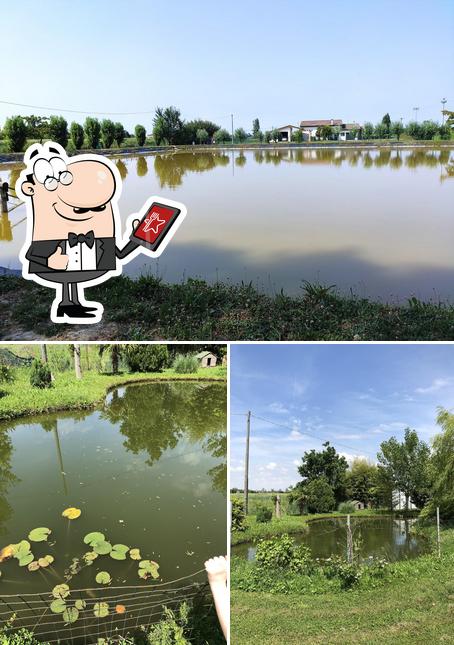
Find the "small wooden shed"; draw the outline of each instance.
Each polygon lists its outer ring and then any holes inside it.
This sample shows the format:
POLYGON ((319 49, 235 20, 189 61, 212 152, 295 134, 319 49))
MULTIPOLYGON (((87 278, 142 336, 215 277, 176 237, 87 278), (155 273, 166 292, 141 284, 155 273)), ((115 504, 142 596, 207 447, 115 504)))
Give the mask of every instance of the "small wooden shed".
POLYGON ((365 506, 363 502, 357 500, 354 500, 350 502, 353 506, 354 504, 355 510, 364 510, 365 506))
POLYGON ((200 367, 204 368, 207 367, 212 367, 216 366, 217 362, 217 356, 211 352, 207 351, 204 351, 197 354, 196 357, 199 362, 200 367))

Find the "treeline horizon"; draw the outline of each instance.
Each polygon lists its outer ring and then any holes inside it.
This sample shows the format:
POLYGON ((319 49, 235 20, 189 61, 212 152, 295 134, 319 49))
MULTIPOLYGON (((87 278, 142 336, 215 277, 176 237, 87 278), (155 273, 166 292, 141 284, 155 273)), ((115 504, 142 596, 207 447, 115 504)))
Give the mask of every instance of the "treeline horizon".
MULTIPOLYGON (((51 140, 60 144, 70 153, 86 148, 91 149, 109 149, 115 144, 119 149, 126 139, 135 139, 133 144, 143 148, 147 140, 147 131, 144 125, 136 124, 133 135, 119 121, 115 122, 110 119, 103 119, 87 116, 83 125, 75 121, 69 123, 63 116, 53 115, 46 117, 33 115, 27 116, 15 115, 7 118, 0 132, 0 138, 5 141, 8 152, 22 152, 28 140, 40 141, 51 140)), ((243 143, 247 141, 263 143, 275 142, 279 140, 279 131, 275 128, 262 132, 258 118, 253 119, 251 133, 240 127, 232 133, 210 120, 197 118, 187 121, 182 119, 180 110, 173 106, 156 109, 149 138, 150 145, 183 145, 202 144, 243 143)), ((443 125, 429 119, 421 122, 411 121, 404 125, 401 120, 393 121, 388 113, 375 125, 370 122, 350 131, 351 137, 358 140, 389 139, 395 138, 399 141, 401 136, 405 135, 415 140, 450 140, 453 136, 454 112, 444 111, 447 121, 443 125)), ((321 141, 336 140, 341 130, 339 126, 324 125, 317 129, 315 139, 321 141)), ((303 142, 303 131, 299 129, 292 133, 291 141, 298 143, 303 142)))

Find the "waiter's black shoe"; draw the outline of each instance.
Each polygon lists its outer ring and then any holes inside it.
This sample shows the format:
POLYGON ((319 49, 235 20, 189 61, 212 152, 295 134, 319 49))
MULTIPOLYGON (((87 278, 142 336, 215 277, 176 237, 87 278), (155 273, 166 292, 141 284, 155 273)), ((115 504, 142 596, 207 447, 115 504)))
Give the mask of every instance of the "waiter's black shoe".
POLYGON ((92 318, 96 316, 98 309, 91 307, 85 307, 79 304, 79 305, 72 304, 68 305, 59 304, 57 309, 56 316, 59 318, 72 318, 76 319, 83 318, 92 318))

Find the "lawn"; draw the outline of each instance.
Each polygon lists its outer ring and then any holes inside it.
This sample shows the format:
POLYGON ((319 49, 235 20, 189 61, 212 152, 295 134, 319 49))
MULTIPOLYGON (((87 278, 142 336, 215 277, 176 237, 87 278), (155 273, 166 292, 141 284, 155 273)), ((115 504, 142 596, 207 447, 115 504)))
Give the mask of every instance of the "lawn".
POLYGON ((265 645, 290 645, 304 643, 342 644, 346 645, 355 643, 392 645, 398 644, 452 643, 454 630, 454 529, 442 532, 442 559, 430 555, 390 565, 390 574, 385 580, 377 582, 375 587, 359 588, 348 591, 335 591, 318 594, 310 593, 284 595, 231 590, 231 638, 235 645, 255 645, 257 641, 265 645))
POLYGON ((26 368, 18 368, 14 370, 15 378, 14 383, 0 384, 0 419, 9 419, 29 414, 47 412, 63 409, 78 409, 90 407, 103 400, 108 390, 115 386, 132 382, 160 380, 226 380, 226 367, 218 367, 200 369, 194 374, 177 374, 171 369, 166 369, 161 372, 151 373, 131 373, 125 372, 116 375, 99 373, 93 370, 85 372, 81 380, 77 380, 72 371, 56 372, 53 387, 46 389, 32 388, 29 383, 30 369, 26 368))
MULTIPOLYGON (((299 296, 291 296, 281 293, 270 295, 259 292, 251 285, 232 285, 219 282, 209 284, 201 280, 189 279, 178 284, 168 284, 152 276, 142 277, 136 280, 120 276, 89 290, 88 297, 105 304, 104 321, 98 325, 78 326, 76 339, 88 338, 95 333, 97 339, 121 338, 128 340, 256 340, 451 340, 454 336, 454 305, 435 302, 427 304, 414 299, 397 305, 375 302, 355 296, 344 296, 320 285, 306 285, 299 296)), ((17 277, 3 275, 0 279, 0 314, 2 318, 2 338, 7 339, 38 338, 58 338, 64 333, 67 340, 74 330, 67 326, 51 324, 49 315, 53 291, 17 277)))

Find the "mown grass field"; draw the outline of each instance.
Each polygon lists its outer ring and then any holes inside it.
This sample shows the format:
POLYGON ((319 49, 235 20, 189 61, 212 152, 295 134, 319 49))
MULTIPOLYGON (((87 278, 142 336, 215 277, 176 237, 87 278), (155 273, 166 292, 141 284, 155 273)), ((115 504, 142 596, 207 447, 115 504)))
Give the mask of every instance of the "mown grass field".
POLYGON ((349 645, 358 643, 391 645, 400 644, 454 643, 454 529, 442 531, 442 559, 430 555, 390 565, 390 574, 373 587, 317 594, 311 593, 285 595, 231 590, 231 640, 236 645, 254 645, 258 642, 264 645, 337 644, 349 645))
MULTIPOLYGON (((445 303, 424 303, 414 299, 397 305, 370 301, 356 296, 345 296, 318 285, 306 286, 298 297, 279 293, 271 295, 259 292, 251 285, 232 285, 219 282, 209 284, 201 280, 190 279, 177 284, 168 284, 152 276, 144 276, 134 281, 122 275, 89 290, 89 298, 107 304, 102 324, 77 327, 78 339, 95 334, 97 339, 121 338, 126 340, 254 340, 451 340, 454 336, 454 305, 445 303)), ((66 339, 73 330, 50 322, 49 313, 54 291, 13 276, 1 276, 0 281, 0 314, 2 318, 2 330, 0 334, 3 339, 19 339, 32 333, 34 338, 60 338, 63 331, 66 339)))
POLYGON ((211 380, 226 381, 226 367, 219 367, 200 369, 194 374, 177 374, 171 368, 155 373, 131 373, 125 372, 116 375, 108 374, 101 374, 94 371, 84 372, 82 380, 76 380, 73 371, 55 372, 53 386, 47 389, 32 388, 29 383, 30 369, 25 367, 13 370, 15 377, 14 382, 0 384, 0 419, 9 419, 29 414, 47 412, 64 409, 78 409, 90 407, 103 400, 108 390, 115 386, 132 382, 168 380, 190 380, 194 381, 211 380))

